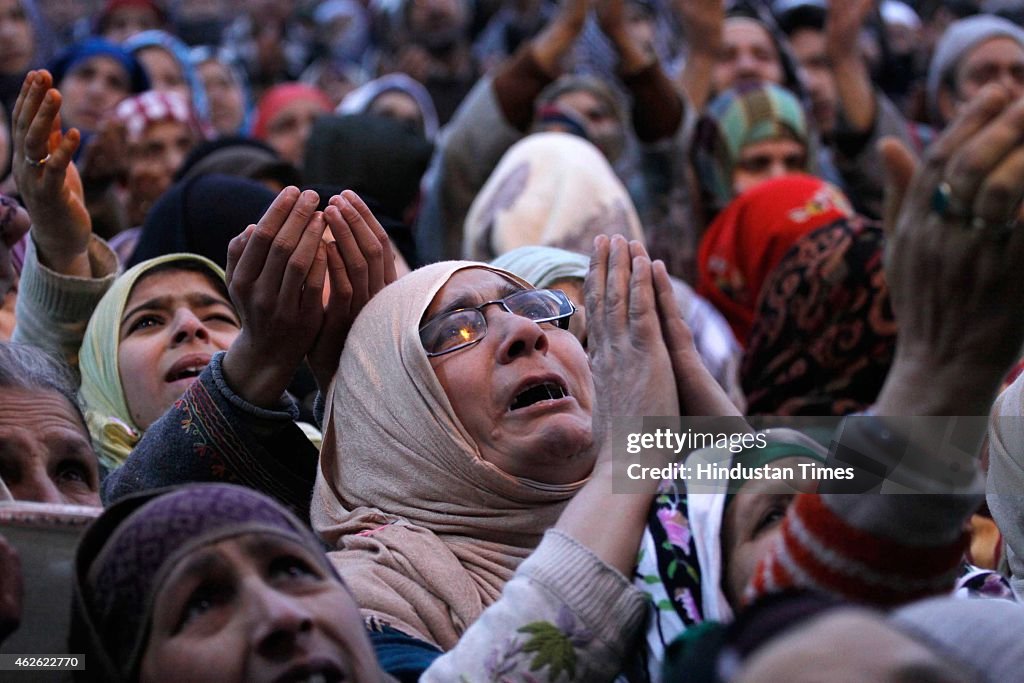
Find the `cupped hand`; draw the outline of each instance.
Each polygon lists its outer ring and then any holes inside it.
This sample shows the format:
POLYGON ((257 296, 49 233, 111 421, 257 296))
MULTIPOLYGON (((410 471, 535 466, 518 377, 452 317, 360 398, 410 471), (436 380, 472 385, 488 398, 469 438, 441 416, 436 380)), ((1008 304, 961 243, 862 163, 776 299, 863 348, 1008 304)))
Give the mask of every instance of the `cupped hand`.
POLYGON ((324 318, 322 296, 328 261, 327 246, 322 240, 326 225, 323 214, 317 210, 319 198, 315 192, 288 186, 277 196, 258 223, 249 227, 229 243, 226 277, 231 298, 242 322, 242 330, 223 359, 224 378, 236 393, 254 405, 268 407, 276 406, 298 367, 315 342, 324 318))
MULTIPOLYGON (((895 365, 882 395, 886 399, 897 383, 926 380, 937 397, 944 392, 960 410, 982 410, 958 414, 986 414, 988 400, 1006 369, 1019 357, 1024 339, 1024 318, 1021 314, 1024 288, 1019 266, 1024 260, 1024 229, 1019 220, 1024 174, 1024 100, 1011 102, 1002 87, 989 86, 978 95, 930 148, 923 164, 917 170, 908 151, 893 141, 887 141, 882 149, 894 197, 887 202, 887 243, 885 272, 899 329, 895 365)), ((897 410, 900 401, 890 401, 897 410)))
POLYGON ((321 392, 326 393, 336 371, 345 340, 353 322, 366 303, 384 287, 397 279, 395 256, 388 235, 361 198, 353 191, 347 190, 332 198, 324 212, 324 217, 334 239, 327 246, 327 269, 330 291, 324 312, 323 325, 308 356, 309 363, 321 392))
POLYGON ((60 117, 61 95, 53 86, 52 76, 45 70, 28 72, 13 110, 13 173, 17 187, 32 219, 32 230, 40 262, 62 274, 84 277, 92 276, 87 254, 92 225, 85 203, 81 181, 72 160, 81 140, 79 131, 73 128, 65 133, 61 130, 60 117))

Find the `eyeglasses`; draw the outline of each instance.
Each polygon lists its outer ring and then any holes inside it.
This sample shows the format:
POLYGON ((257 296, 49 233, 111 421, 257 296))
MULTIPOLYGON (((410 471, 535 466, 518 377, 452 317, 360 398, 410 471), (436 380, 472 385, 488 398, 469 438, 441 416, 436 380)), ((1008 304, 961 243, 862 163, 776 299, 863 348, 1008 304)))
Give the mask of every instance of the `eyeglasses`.
POLYGON ((432 319, 420 329, 421 342, 429 357, 435 357, 461 349, 481 341, 487 334, 487 324, 483 309, 492 304, 500 305, 507 312, 527 318, 536 323, 554 322, 560 329, 568 329, 570 317, 575 313, 576 308, 562 290, 541 290, 522 290, 499 300, 487 301, 477 306, 446 312, 432 319))

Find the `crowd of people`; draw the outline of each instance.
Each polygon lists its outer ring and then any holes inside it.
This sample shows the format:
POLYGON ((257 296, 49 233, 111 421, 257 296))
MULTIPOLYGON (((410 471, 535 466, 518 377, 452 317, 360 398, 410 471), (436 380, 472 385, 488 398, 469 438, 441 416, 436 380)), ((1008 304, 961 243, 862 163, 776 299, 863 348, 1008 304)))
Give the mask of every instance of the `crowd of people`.
MULTIPOLYGON (((84 681, 550 681, 909 681, 1009 683, 1024 664, 1024 408, 1024 2, 985 0, 179 0, 0 0, 0 500, 95 508, 74 559, 67 652, 85 653, 84 681), (681 453, 653 450, 645 466, 815 472, 846 462, 859 479, 736 477, 698 488, 684 477, 624 482, 622 424, 656 416, 712 425, 727 443, 681 453)), ((0 536, 0 643, 19 627, 25 581, 15 549, 0 536)))

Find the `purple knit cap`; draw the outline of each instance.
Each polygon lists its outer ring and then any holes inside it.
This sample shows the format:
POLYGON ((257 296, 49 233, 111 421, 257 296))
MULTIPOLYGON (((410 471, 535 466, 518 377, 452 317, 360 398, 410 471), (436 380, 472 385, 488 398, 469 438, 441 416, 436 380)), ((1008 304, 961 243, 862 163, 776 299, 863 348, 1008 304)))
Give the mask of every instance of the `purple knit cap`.
POLYGON ((329 573, 334 574, 316 538, 298 519, 273 500, 251 489, 227 484, 204 484, 166 490, 126 499, 109 508, 88 530, 79 547, 76 565, 76 587, 79 592, 77 608, 89 633, 93 648, 100 648, 119 679, 132 680, 143 656, 142 649, 147 641, 155 596, 171 570, 185 557, 199 548, 229 538, 250 533, 268 533, 289 538, 310 549, 329 573))

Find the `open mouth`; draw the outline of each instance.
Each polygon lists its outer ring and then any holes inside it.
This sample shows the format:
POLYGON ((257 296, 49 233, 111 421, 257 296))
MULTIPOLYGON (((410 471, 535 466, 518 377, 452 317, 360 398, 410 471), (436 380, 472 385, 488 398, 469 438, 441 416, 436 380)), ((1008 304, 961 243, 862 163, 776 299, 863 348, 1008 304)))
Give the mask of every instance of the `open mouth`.
POLYGON ((275 683, 344 683, 348 678, 342 670, 333 663, 325 664, 307 665, 296 667, 275 681, 275 683))
POLYGON ((171 366, 165 375, 164 380, 168 383, 172 383, 184 380, 193 380, 200 375, 210 362, 211 356, 208 354, 190 354, 181 358, 171 366))
POLYGON ((165 381, 171 382, 198 377, 206 366, 204 364, 199 366, 191 366, 170 372, 165 377, 165 381))
POLYGON ((510 407, 512 411, 528 407, 544 400, 555 400, 567 397, 569 393, 564 387, 557 383, 549 382, 545 382, 527 388, 516 396, 510 407))

